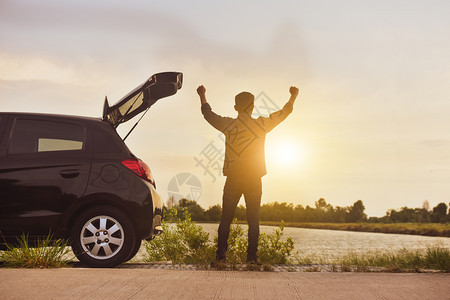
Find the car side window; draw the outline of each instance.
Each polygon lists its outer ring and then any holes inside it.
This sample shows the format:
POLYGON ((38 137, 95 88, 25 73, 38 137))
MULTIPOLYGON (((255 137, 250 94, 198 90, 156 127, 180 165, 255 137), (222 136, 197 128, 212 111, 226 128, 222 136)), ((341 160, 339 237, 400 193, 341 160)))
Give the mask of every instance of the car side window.
POLYGON ((16 119, 12 133, 8 150, 8 154, 12 155, 43 152, 57 151, 84 150, 86 135, 84 127, 78 125, 66 123, 40 120, 20 119, 16 119))

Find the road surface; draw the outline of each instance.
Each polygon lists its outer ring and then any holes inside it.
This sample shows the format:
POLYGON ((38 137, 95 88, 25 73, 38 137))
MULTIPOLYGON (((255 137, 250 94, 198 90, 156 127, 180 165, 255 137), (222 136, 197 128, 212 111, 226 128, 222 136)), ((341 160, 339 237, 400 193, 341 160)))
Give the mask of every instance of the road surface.
POLYGON ((306 272, 262 272, 240 271, 188 270, 144 269, 99 269, 77 268, 47 269, 13 269, 1 268, 0 273, 0 299, 196 299, 435 299, 450 299, 450 274, 392 273, 328 273, 306 272))

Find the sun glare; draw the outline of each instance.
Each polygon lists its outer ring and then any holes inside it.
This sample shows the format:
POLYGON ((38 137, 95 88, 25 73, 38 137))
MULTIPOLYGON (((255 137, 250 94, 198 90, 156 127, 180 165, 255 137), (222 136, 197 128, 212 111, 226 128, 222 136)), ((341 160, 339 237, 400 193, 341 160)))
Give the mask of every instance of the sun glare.
POLYGON ((306 158, 306 153, 305 149, 301 144, 296 141, 288 140, 283 140, 275 142, 268 147, 268 158, 272 163, 284 168, 291 166, 297 166, 302 163, 303 163, 306 158))

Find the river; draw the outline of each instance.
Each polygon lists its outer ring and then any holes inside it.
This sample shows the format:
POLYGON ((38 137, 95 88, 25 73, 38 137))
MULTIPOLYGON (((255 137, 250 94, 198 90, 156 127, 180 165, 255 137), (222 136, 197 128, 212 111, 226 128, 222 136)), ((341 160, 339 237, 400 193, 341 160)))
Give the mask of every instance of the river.
MULTIPOLYGON (((291 237, 294 243, 294 252, 298 251, 299 257, 310 257, 328 259, 340 257, 350 252, 360 254, 377 251, 394 250, 405 248, 409 250, 416 249, 426 249, 428 245, 434 245, 438 243, 447 248, 450 248, 450 238, 442 237, 433 237, 413 235, 392 234, 361 232, 331 230, 319 229, 310 229, 290 227, 285 227, 284 232, 284 237, 291 237)), ((217 233, 218 224, 200 224, 210 235, 211 241, 217 233)), ((269 226, 260 226, 261 232, 270 233, 277 227, 269 226)), ((246 229, 247 225, 239 225, 246 229)))

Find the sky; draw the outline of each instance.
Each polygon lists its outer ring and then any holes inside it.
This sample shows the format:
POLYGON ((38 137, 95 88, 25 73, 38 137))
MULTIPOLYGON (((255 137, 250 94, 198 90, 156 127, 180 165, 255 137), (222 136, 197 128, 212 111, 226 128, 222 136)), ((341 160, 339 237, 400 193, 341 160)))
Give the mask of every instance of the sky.
MULTIPOLYGON (((174 194, 189 195, 204 208, 220 203, 225 179, 219 172, 224 145, 221 135, 202 118, 196 87, 205 85, 208 102, 219 115, 235 117, 234 96, 243 91, 250 91, 256 96, 257 115, 264 115, 282 107, 289 98, 289 86, 297 86, 300 91, 293 113, 266 137, 267 175, 263 177, 263 204, 276 201, 311 206, 321 197, 334 206, 349 206, 361 199, 369 216, 383 216, 389 208, 420 207, 426 199, 432 208, 441 202, 450 203, 450 2, 437 0, 317 1, 286 0, 272 1, 116 1, 0 0, 0 111, 19 111, 82 115, 100 118, 105 95, 113 104, 156 72, 177 71, 184 73, 183 87, 176 95, 156 102, 125 142, 134 153, 149 164, 156 179, 159 193, 165 199, 174 194)), ((133 124, 134 119, 117 129, 123 137, 133 124)))

